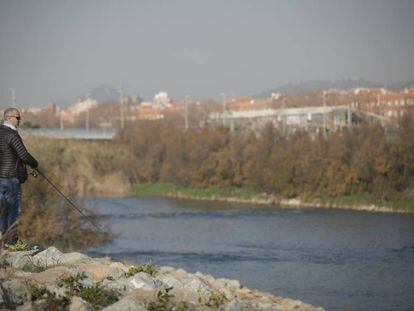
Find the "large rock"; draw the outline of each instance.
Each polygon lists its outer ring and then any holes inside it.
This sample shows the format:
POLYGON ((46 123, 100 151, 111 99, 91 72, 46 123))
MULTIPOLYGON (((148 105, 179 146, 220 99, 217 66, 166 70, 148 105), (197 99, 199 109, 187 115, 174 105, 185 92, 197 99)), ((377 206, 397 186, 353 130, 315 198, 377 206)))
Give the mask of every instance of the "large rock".
POLYGON ((242 288, 239 281, 237 280, 233 280, 222 278, 221 278, 214 281, 213 282, 214 285, 220 288, 227 288, 232 291, 234 291, 238 290, 242 288))
POLYGON ((40 311, 49 310, 50 308, 46 299, 42 299, 42 300, 31 301, 27 301, 22 305, 17 307, 16 310, 17 311, 40 311))
POLYGON ((59 266, 43 271, 44 272, 30 274, 30 276, 26 276, 25 278, 36 282, 37 283, 42 285, 53 284, 57 283, 60 279, 64 278, 78 274, 80 270, 76 268, 71 268, 63 266, 59 266))
POLYGON ((140 272, 129 278, 128 277, 128 281, 132 284, 135 289, 155 289, 163 285, 162 284, 159 280, 158 280, 152 277, 148 274, 144 272, 140 272))
POLYGON ((131 293, 127 295, 117 302, 103 309, 105 311, 146 311, 145 304, 155 299, 156 299, 156 290, 150 289, 134 289, 131 293))
POLYGON ((105 279, 102 283, 105 287, 125 293, 130 293, 138 289, 150 290, 154 290, 160 288, 165 284, 159 280, 150 276, 148 273, 140 272, 131 277, 127 278, 120 278, 115 280, 111 280, 105 279))
POLYGON ((69 311, 90 311, 94 310, 93 306, 92 305, 81 298, 76 296, 75 296, 73 297, 72 298, 71 303, 69 307, 69 311))
MULTIPOLYGON (((0 286, 0 311, 5 305, 5 303, 3 297, 3 291, 1 287, 1 284, 0 286)), ((2 283, 2 280, 0 280, 0 283, 2 283)))
POLYGON ((53 246, 33 256, 33 261, 36 265, 40 265, 46 267, 56 266, 61 265, 69 265, 81 260, 87 260, 91 258, 83 254, 74 252, 72 253, 63 253, 53 246))
POLYGON ((299 311, 323 311, 324 309, 319 307, 315 307, 305 303, 301 301, 275 296, 270 294, 244 288, 239 290, 235 291, 235 295, 236 295, 241 303, 246 306, 248 310, 256 309, 265 310, 279 310, 288 311, 292 310, 299 311))
POLYGON ((212 275, 206 274, 202 274, 202 273, 197 271, 197 272, 194 274, 198 277, 202 279, 211 284, 214 284, 216 280, 214 279, 212 275))
POLYGON ((241 303, 236 300, 232 300, 231 302, 225 305, 220 309, 223 309, 225 311, 249 311, 243 307, 241 303))
POLYGON ((5 252, 2 256, 7 264, 8 265, 12 267, 17 269, 21 269, 26 266, 28 265, 32 265, 33 264, 33 260, 31 256, 36 253, 36 250, 32 250, 30 251, 15 251, 17 252, 5 251, 5 252))
POLYGON ((91 274, 93 278, 97 281, 101 281, 107 278, 110 270, 109 264, 100 262, 101 261, 90 260, 92 261, 83 262, 79 262, 77 265, 82 269, 91 274))
POLYGON ((207 302, 212 292, 212 288, 210 284, 194 275, 190 275, 183 281, 184 285, 183 289, 187 294, 187 298, 191 297, 190 301, 194 301, 194 297, 197 296, 197 299, 201 298, 203 301, 203 297, 207 302))
POLYGON ((161 266, 163 267, 159 267, 158 270, 158 271, 160 274, 169 273, 174 272, 172 271, 176 270, 175 268, 168 266, 161 266))
POLYGON ((26 282, 24 280, 16 279, 9 280, 3 281, 0 285, 2 292, 2 298, 4 303, 7 307, 12 309, 22 304, 26 301, 30 301, 31 297, 31 293, 28 287, 26 282))
POLYGON ((171 292, 179 302, 182 300, 197 304, 202 303, 206 303, 209 299, 213 290, 212 286, 206 281, 193 274, 186 273, 184 270, 179 269, 169 273, 163 274, 158 276, 157 279, 168 286, 173 288, 171 292))
POLYGON ((19 270, 17 270, 13 272, 11 271, 9 271, 9 275, 12 274, 10 275, 14 278, 30 278, 33 274, 32 272, 28 272, 19 270))
POLYGON ((183 285, 183 284, 180 279, 169 273, 167 274, 162 274, 158 275, 156 279, 160 282, 164 284, 169 287, 173 287, 175 289, 182 289, 183 285))
POLYGON ((116 266, 111 266, 111 262, 107 260, 93 259, 89 260, 83 260, 76 263, 76 265, 87 272, 92 275, 93 278, 97 281, 101 281, 109 277, 113 277, 113 274, 117 274, 118 273, 122 275, 118 268, 122 270, 123 272, 123 270, 115 265, 116 266))
POLYGON ((128 267, 123 264, 119 262, 114 262, 109 265, 108 270, 106 276, 108 278, 117 279, 125 276, 125 275, 128 271, 129 270, 128 267))

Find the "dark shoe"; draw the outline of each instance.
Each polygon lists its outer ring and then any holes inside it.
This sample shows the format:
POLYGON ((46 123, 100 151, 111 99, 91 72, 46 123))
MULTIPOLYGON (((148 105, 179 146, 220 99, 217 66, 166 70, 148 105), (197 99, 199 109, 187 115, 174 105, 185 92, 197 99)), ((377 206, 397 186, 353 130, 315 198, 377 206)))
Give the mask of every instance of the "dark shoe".
POLYGON ((28 250, 34 251, 36 252, 32 255, 34 255, 46 249, 42 246, 38 244, 30 244, 28 245, 29 249, 28 250))

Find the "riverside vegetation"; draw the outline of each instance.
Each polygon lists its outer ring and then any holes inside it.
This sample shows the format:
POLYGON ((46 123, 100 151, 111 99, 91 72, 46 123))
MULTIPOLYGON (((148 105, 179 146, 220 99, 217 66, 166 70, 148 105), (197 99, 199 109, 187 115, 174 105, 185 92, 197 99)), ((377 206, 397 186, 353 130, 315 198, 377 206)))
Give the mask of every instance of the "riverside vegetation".
POLYGON ((358 125, 331 133, 325 137, 321 135, 312 139, 307 133, 300 131, 286 137, 270 124, 263 129, 259 135, 232 133, 225 127, 182 130, 181 126, 169 122, 146 121, 120 132, 113 142, 80 142, 33 138, 28 141, 34 155, 40 158, 41 163, 48 163, 48 168, 53 174, 62 176, 61 181, 64 186, 75 190, 80 194, 106 195, 131 193, 149 195, 179 195, 185 197, 227 197, 262 200, 271 198, 275 202, 288 199, 294 199, 324 205, 355 205, 372 204, 403 210, 414 210, 414 114, 401 117, 396 135, 391 140, 380 125, 358 125))
POLYGON ((150 263, 132 266, 121 262, 113 262, 107 258, 92 258, 80 253, 62 253, 53 246, 39 253, 35 251, 10 251, 0 250, 0 309, 4 308, 22 310, 95 310, 118 311, 124 310, 173 311, 219 310, 226 311, 258 310, 303 311, 323 311, 321 309, 302 302, 252 290, 242 286, 237 280, 219 279, 198 272, 194 274, 170 267, 156 267, 150 263))

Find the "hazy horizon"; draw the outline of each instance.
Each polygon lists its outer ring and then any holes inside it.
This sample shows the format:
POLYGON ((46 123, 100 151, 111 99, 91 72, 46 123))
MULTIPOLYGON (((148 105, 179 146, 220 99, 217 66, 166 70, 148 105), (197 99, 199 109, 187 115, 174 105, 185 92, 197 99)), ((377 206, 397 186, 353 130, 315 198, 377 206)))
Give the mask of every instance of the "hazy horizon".
POLYGON ((118 1, 98 0, 78 1, 24 1, 2 0, 0 4, 0 106, 11 104, 11 88, 16 89, 16 106, 23 107, 46 105, 48 101, 70 99, 102 84, 123 85, 127 93, 133 93, 150 100, 157 91, 167 91, 174 99, 186 96, 219 98, 221 92, 231 95, 251 95, 283 84, 311 80, 340 80, 346 78, 359 77, 377 82, 406 81, 414 78, 414 38, 413 1, 257 1, 140 1, 126 0, 118 1))

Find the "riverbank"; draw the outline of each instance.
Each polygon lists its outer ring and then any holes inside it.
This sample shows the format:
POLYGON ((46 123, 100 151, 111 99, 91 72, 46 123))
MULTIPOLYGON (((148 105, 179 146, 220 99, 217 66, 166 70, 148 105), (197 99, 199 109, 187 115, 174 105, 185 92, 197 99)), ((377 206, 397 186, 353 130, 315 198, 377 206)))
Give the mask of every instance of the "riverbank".
POLYGON ((346 196, 342 196, 334 198, 321 198, 304 201, 299 198, 287 199, 265 194, 259 194, 241 189, 221 189, 217 187, 199 188, 179 188, 171 183, 162 183, 145 183, 133 185, 130 190, 130 194, 136 196, 159 196, 183 199, 203 200, 242 203, 262 205, 273 205, 282 208, 287 208, 332 209, 351 210, 377 212, 392 213, 414 213, 414 202, 406 201, 388 201, 386 204, 378 205, 378 199, 372 196, 364 196, 358 195, 346 196))
POLYGON ((108 258, 92 258, 80 253, 63 253, 54 247, 50 247, 39 253, 35 251, 9 251, 0 249, 0 309, 37 310, 103 310, 110 311, 133 310, 141 311, 174 310, 180 311, 205 310, 239 311, 243 310, 324 311, 322 307, 315 307, 300 301, 281 297, 246 288, 239 281, 221 278, 216 279, 211 276, 197 272, 193 274, 180 269, 165 266, 157 267, 150 263, 139 265, 131 265, 120 262, 114 262, 108 258))

